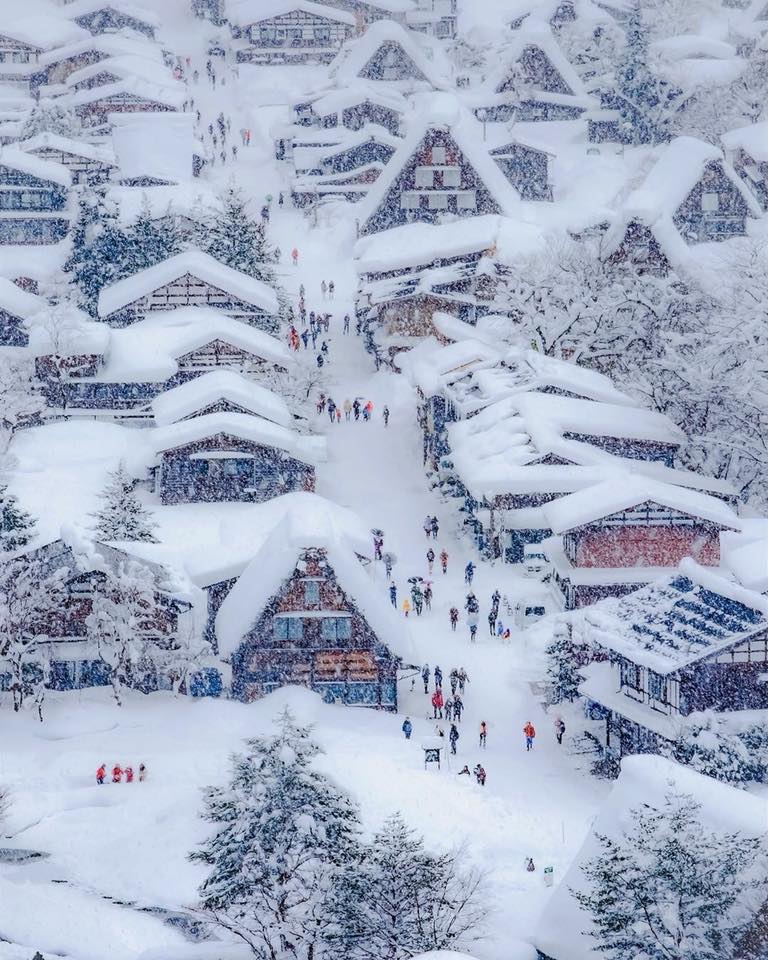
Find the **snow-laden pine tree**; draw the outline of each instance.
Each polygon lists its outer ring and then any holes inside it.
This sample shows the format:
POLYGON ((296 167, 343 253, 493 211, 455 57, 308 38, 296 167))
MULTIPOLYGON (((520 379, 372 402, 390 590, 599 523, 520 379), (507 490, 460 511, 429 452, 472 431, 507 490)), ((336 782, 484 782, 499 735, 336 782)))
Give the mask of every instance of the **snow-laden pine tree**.
POLYGON ((334 957, 356 960, 401 960, 434 950, 464 950, 480 938, 487 911, 482 900, 482 874, 460 869, 456 852, 435 855, 425 850, 423 840, 407 826, 399 814, 387 820, 366 848, 363 860, 344 871, 341 881, 334 889, 328 908, 334 922, 328 930, 327 939, 334 957))
POLYGON ((94 516, 96 520, 94 534, 98 540, 115 541, 132 541, 157 542, 154 532, 157 526, 150 511, 141 503, 135 490, 135 481, 128 472, 124 463, 120 462, 116 469, 109 472, 107 482, 101 496, 101 508, 94 516))
POLYGON ((79 213, 72 235, 72 250, 63 268, 79 291, 79 305, 95 318, 98 312, 98 299, 101 289, 132 273, 131 267, 133 248, 129 235, 120 224, 116 204, 107 198, 103 190, 85 186, 81 191, 79 199, 79 213))
POLYGON ((75 113, 57 101, 53 100, 42 99, 34 105, 20 129, 18 139, 24 140, 43 133, 49 133, 69 138, 77 139, 81 133, 81 122, 75 113))
POLYGON ((178 219, 170 214, 162 218, 153 217, 148 200, 145 196, 137 219, 125 229, 128 251, 128 260, 126 266, 131 274, 147 268, 181 252, 184 248, 186 242, 178 225, 178 219))
POLYGON ((0 481, 0 554, 13 552, 27 545, 34 535, 35 519, 20 507, 17 498, 8 491, 8 486, 0 481))
POLYGON ((735 956, 735 946, 763 901, 767 882, 765 869, 755 869, 756 862, 764 864, 766 850, 762 839, 711 831, 702 823, 699 804, 688 795, 670 792, 659 809, 647 805, 633 810, 622 835, 617 838, 596 834, 601 852, 582 865, 584 884, 571 891, 581 908, 591 916, 595 948, 609 960, 627 960, 630 956, 648 960, 719 960, 735 956))
POLYGON ((691 766, 699 772, 739 787, 745 788, 751 783, 764 782, 768 773, 766 762, 768 758, 768 728, 764 725, 757 725, 744 732, 735 733, 724 730, 714 714, 709 714, 686 723, 674 744, 671 755, 677 761, 691 766))
POLYGON ((152 686, 156 673, 155 657, 159 642, 170 643, 174 640, 164 630, 164 611, 158 600, 156 577, 148 566, 136 560, 128 560, 118 564, 116 568, 104 571, 101 579, 94 588, 91 611, 86 620, 87 636, 99 658, 109 667, 111 683, 116 704, 121 705, 121 690, 126 687, 152 686))
POLYGON ((659 73, 652 61, 649 50, 649 31, 638 0, 630 13, 625 32, 626 41, 622 56, 615 71, 614 81, 606 93, 613 107, 619 110, 622 123, 622 141, 633 144, 657 144, 667 142, 675 133, 678 112, 684 99, 682 91, 670 83, 659 73))
POLYGON ((49 570, 40 560, 23 556, 0 563, 0 661, 7 663, 10 669, 14 709, 18 711, 26 698, 33 696, 44 686, 46 660, 41 655, 41 649, 51 637, 58 635, 59 615, 66 601, 63 585, 66 570, 49 570))
POLYGON ((274 255, 267 243, 263 223, 252 218, 248 201, 238 187, 231 185, 220 197, 220 210, 210 212, 199 234, 199 246, 208 254, 226 265, 272 285, 276 282, 273 265, 274 255))
POLYGON ((579 696, 579 685, 584 679, 578 669, 589 661, 588 652, 584 646, 574 642, 570 635, 567 625, 563 623, 558 623, 554 626, 552 639, 546 649, 547 663, 547 674, 550 702, 559 703, 566 701, 574 702, 579 696))
POLYGON ((359 862, 358 816, 354 803, 314 766, 321 748, 312 740, 309 728, 298 725, 287 710, 277 721, 276 734, 247 741, 247 752, 234 756, 232 778, 228 785, 207 790, 204 818, 214 825, 214 834, 190 857, 211 867, 200 889, 200 907, 212 920, 244 941, 260 960, 314 960, 322 956, 323 936, 331 919, 325 904, 343 866, 359 862))

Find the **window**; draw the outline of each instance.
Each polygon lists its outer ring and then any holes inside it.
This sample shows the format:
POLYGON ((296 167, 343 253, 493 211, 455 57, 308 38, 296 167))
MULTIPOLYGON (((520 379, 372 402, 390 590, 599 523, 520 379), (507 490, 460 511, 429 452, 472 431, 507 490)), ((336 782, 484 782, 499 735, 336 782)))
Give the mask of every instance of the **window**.
POLYGON ((702 193, 701 202, 701 207, 703 212, 716 212, 719 208, 719 196, 717 193, 709 192, 702 193))
POLYGON ((444 170, 442 174, 443 180, 443 185, 447 187, 456 187, 460 186, 461 176, 461 172, 459 167, 451 167, 444 170))
POLYGON ((651 699, 663 702, 667 701, 667 685, 666 678, 650 670, 648 679, 649 685, 649 694, 651 699))
POLYGON ((477 209, 476 191, 462 191, 457 193, 457 209, 477 209))
POLYGON ((429 196, 428 206, 430 210, 445 210, 448 206, 448 198, 447 194, 441 193, 431 193, 429 196))
POLYGON ((277 39, 277 32, 275 28, 271 27, 261 27, 259 35, 262 43, 275 43, 277 39))
POLYGON ((341 640, 350 639, 352 634, 351 627, 351 618, 347 617, 334 617, 321 619, 321 639, 328 641, 341 640))
POLYGON ((635 689, 640 689, 640 668, 635 664, 628 661, 622 661, 620 667, 621 685, 635 689))
POLYGON ((446 162, 446 148, 443 146, 433 146, 431 150, 431 160, 434 165, 444 165, 446 162))
POLYGON ((303 622, 301 619, 292 617, 275 617, 273 621, 273 638, 280 640, 300 640, 303 636, 303 622))
POLYGON ((305 603, 308 607, 317 606, 320 601, 320 585, 319 581, 313 580, 306 580, 304 583, 304 599, 305 603))
POLYGON ((416 187, 427 188, 433 187, 434 183, 434 171, 429 167, 425 167, 421 166, 416 168, 415 175, 415 183, 416 187))
POLYGON ((12 58, 12 62, 17 63, 29 63, 30 59, 30 55, 28 52, 18 51, 13 53, 12 58))
POLYGON ((330 27, 314 27, 314 38, 316 42, 328 44, 331 39, 330 27))
POLYGON ((402 193, 400 203, 401 209, 408 210, 412 210, 419 209, 420 205, 420 197, 418 193, 409 191, 402 193))

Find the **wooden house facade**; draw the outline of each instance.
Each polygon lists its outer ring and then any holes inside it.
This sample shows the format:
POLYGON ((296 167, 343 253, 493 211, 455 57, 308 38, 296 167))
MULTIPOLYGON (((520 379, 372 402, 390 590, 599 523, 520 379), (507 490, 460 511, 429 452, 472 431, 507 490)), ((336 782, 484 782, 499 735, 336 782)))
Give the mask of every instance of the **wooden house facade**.
MULTIPOLYGON (((380 95, 371 91, 356 93, 352 90, 339 90, 322 96, 297 102, 293 107, 297 126, 327 129, 343 127, 354 132, 368 125, 374 125, 386 129, 391 135, 396 136, 400 133, 402 114, 405 104, 396 98, 380 95)), ((285 156, 285 145, 281 153, 285 156)))
POLYGON ((707 164, 700 178, 673 215, 673 222, 688 243, 694 243, 725 240, 732 237, 745 235, 747 218, 752 214, 748 200, 732 176, 728 175, 721 161, 714 161, 707 164))
MULTIPOLYGON (((112 669, 99 655, 96 645, 89 641, 86 620, 92 611, 94 598, 106 589, 104 567, 113 571, 135 560, 153 572, 157 584, 152 607, 148 610, 144 626, 148 643, 170 649, 178 632, 179 616, 191 608, 189 603, 174 596, 162 585, 164 571, 159 567, 103 543, 93 543, 91 552, 81 552, 80 547, 59 539, 26 552, 13 560, 21 568, 33 568, 42 578, 59 573, 60 598, 47 620, 35 625, 35 632, 47 640, 35 643, 35 651, 23 665, 22 678, 29 672, 42 672, 50 689, 66 690, 109 685, 112 669)), ((130 684, 143 692, 171 688, 171 679, 160 674, 150 662, 137 665, 130 684)), ((13 689, 14 677, 11 666, 0 658, 0 693, 13 689)))
POLYGON ((585 668, 586 679, 580 688, 590 714, 605 721, 604 748, 615 760, 632 753, 663 753, 673 744, 686 716, 702 711, 728 712, 744 710, 768 710, 768 605, 764 596, 744 589, 730 580, 687 562, 670 581, 644 588, 603 611, 603 604, 580 615, 574 627, 579 637, 592 647, 595 662, 585 668))
POLYGON ((331 63, 343 42, 353 35, 357 27, 357 21, 351 13, 306 0, 288 0, 269 4, 267 10, 257 4, 253 5, 253 15, 246 11, 235 28, 235 36, 245 42, 236 53, 237 61, 261 64, 300 62, 331 63))
POLYGON ((115 33, 122 30, 133 31, 154 40, 155 30, 154 22, 149 19, 144 19, 136 12, 136 8, 127 5, 106 3, 102 4, 88 2, 84 3, 79 0, 74 0, 71 6, 70 16, 74 23, 93 34, 115 33))
POLYGON ((39 58, 44 48, 26 40, 0 32, 0 83, 26 91, 31 89, 34 77, 40 73, 39 58))
POLYGON ((59 164, 69 171, 73 184, 99 184, 108 181, 116 165, 114 161, 105 150, 80 142, 48 133, 43 133, 19 144, 19 148, 31 155, 47 161, 59 164))
MULTIPOLYGON (((373 583, 362 596, 357 582, 366 576, 362 568, 355 578, 357 588, 353 598, 343 575, 351 573, 349 564, 360 564, 354 554, 341 571, 325 548, 296 549, 293 562, 273 594, 249 607, 249 625, 230 654, 233 697, 248 701, 261 697, 280 687, 291 684, 306 686, 318 693, 328 702, 393 711, 397 710, 397 672, 401 661, 378 633, 366 611, 367 593, 373 591, 373 583)), ((225 599, 216 622, 217 634, 228 604, 244 601, 240 579, 225 599)))
POLYGON ((138 82, 122 80, 116 83, 76 92, 69 97, 74 112, 84 126, 91 132, 109 130, 109 114, 129 114, 147 112, 157 113, 176 112, 182 108, 184 97, 179 91, 169 89, 165 91, 151 85, 138 82))
POLYGON ((18 244, 23 245, 56 243, 65 237, 69 229, 68 192, 71 180, 68 171, 59 165, 32 158, 17 150, 6 149, 0 152, 0 244, 18 244))
POLYGON ((549 167, 550 153, 518 142, 513 142, 492 148, 488 153, 523 200, 549 201, 553 199, 552 189, 549 178, 549 167))

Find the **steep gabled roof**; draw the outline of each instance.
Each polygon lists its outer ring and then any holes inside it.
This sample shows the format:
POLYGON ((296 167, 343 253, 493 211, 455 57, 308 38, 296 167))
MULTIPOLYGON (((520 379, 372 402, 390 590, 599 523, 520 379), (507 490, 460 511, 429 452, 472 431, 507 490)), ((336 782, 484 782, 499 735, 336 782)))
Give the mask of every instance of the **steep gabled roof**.
POLYGON ((271 314, 276 314, 278 310, 278 301, 274 290, 265 283, 231 268, 199 250, 192 250, 171 257, 102 289, 99 298, 99 316, 105 317, 185 275, 189 274, 271 314))
MULTIPOLYGON (((488 85, 497 93, 502 92, 502 87, 508 79, 511 71, 528 47, 538 48, 561 79, 569 91, 561 91, 563 95, 585 99, 587 94, 580 76, 562 51, 551 29, 544 24, 534 23, 512 34, 511 38, 501 51, 499 65, 491 74, 488 85)), ((533 89, 538 89, 534 84, 533 89)))
POLYGON ((71 186, 72 179, 69 170, 62 164, 37 157, 13 147, 5 147, 0 149, 0 165, 25 173, 40 180, 51 182, 63 187, 71 186))
POLYGON ((411 123, 411 133, 405 138, 368 194, 367 198, 359 205, 361 234, 365 234, 378 209, 386 204, 388 195, 405 169, 429 139, 430 131, 438 129, 448 134, 462 156, 465 163, 472 168, 491 196, 498 208, 497 212, 513 217, 518 210, 519 197, 498 166, 490 156, 483 145, 481 125, 465 110, 446 100, 436 98, 431 107, 411 123))
POLYGON ((125 0, 72 0, 66 3, 62 12, 70 20, 76 20, 104 10, 111 10, 151 27, 156 27, 160 25, 160 20, 157 15, 145 8, 125 0))
POLYGON ((450 66, 440 45, 426 37, 408 30, 396 22, 388 20, 379 20, 369 26, 362 35, 349 40, 344 44, 329 68, 329 75, 339 84, 355 83, 361 79, 376 83, 378 78, 367 74, 366 69, 382 47, 395 47, 405 63, 408 64, 411 75, 401 79, 420 81, 436 89, 446 89, 450 83, 450 66))
POLYGON ((172 86, 174 82, 172 74, 166 65, 160 61, 144 56, 132 54, 119 54, 97 61, 73 72, 66 78, 66 85, 71 88, 78 84, 97 76, 105 72, 109 73, 120 79, 130 79, 136 77, 148 83, 153 83, 163 86, 172 86))
POLYGON ((269 600, 277 594, 296 568, 303 552, 310 549, 324 549, 327 562, 335 574, 339 587, 366 620, 380 641, 408 663, 415 662, 408 628, 390 605, 376 582, 368 576, 358 560, 360 547, 355 539, 351 541, 336 515, 336 506, 315 498, 299 501, 285 514, 243 572, 223 602, 216 619, 216 633, 220 652, 226 659, 233 654, 260 616, 269 600))
POLYGON ((203 374, 158 395, 151 404, 156 424, 163 425, 177 422, 222 400, 229 402, 267 420, 285 427, 291 427, 293 419, 284 400, 281 396, 250 380, 234 370, 220 370, 203 374))
POLYGON ((136 76, 130 76, 116 82, 73 92, 66 95, 67 105, 74 107, 86 105, 113 97, 128 96, 137 97, 169 107, 174 110, 181 110, 186 98, 185 88, 169 78, 167 84, 160 85, 136 76))
POLYGON ((109 166, 115 166, 114 154, 107 148, 56 134, 46 131, 17 143, 18 149, 28 153, 32 153, 37 150, 52 149, 87 160, 96 161, 109 166))
POLYGON ((0 309, 23 320, 29 320, 48 309, 48 305, 44 298, 21 289, 18 285, 7 279, 0 277, 0 309))

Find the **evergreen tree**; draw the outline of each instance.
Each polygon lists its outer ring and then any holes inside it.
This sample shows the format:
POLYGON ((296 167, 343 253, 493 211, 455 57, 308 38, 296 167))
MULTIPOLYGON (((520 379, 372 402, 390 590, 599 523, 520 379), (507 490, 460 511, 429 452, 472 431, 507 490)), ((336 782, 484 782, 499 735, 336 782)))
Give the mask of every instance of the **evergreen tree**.
POLYGON ((0 553, 9 553, 17 550, 27 545, 31 540, 36 522, 34 518, 19 506, 17 498, 8 492, 7 484, 0 483, 0 553))
POLYGON ((613 87, 604 93, 611 105, 618 109, 623 122, 623 141, 633 144, 656 144, 666 142, 671 138, 677 112, 682 104, 683 96, 681 91, 669 83, 655 71, 649 57, 648 40, 648 29, 643 19, 639 3, 637 3, 630 14, 626 30, 626 42, 622 58, 617 68, 613 87))
POLYGON ((129 236, 120 225, 116 205, 108 201, 103 191, 88 187, 82 191, 79 200, 79 214, 72 236, 72 251, 64 266, 65 272, 69 273, 71 282, 79 288, 79 304, 95 318, 98 313, 98 299, 101 289, 132 273, 131 269, 133 246, 129 236))
POLYGON ((686 724, 671 750, 672 757, 677 761, 691 766, 701 773, 739 787, 746 787, 749 783, 764 782, 768 773, 768 730, 763 723, 735 734, 721 728, 715 715, 708 715, 702 720, 686 724))
POLYGON ((115 540, 157 542, 153 532, 157 527, 149 510, 142 505, 134 489, 135 482, 126 469, 125 465, 122 461, 116 469, 108 474, 108 480, 102 495, 102 507, 95 516, 97 523, 94 532, 98 539, 111 541, 115 540))
POLYGON ((700 820, 700 805, 687 795, 669 793, 660 810, 648 805, 634 810, 626 821, 632 825, 617 839, 597 834, 601 852, 581 866, 588 887, 571 891, 580 906, 591 915, 596 949, 611 960, 625 960, 629 957, 641 957, 645 960, 718 960, 735 955, 735 945, 762 902, 755 895, 766 887, 765 871, 750 873, 757 859, 766 855, 762 839, 707 831, 700 820))
POLYGON ((579 673, 579 666, 585 665, 589 659, 587 648, 573 641, 565 624, 557 623, 554 628, 553 639, 546 649, 547 661, 547 676, 550 686, 550 702, 560 703, 566 700, 572 702, 579 697, 579 686, 585 678, 579 673))
POLYGON ((287 710, 277 721, 277 734, 247 741, 248 754, 233 757, 233 773, 230 785, 207 790, 205 818, 215 825, 215 833, 190 857, 212 868, 200 889, 202 909, 218 924, 245 941, 257 957, 267 960, 291 956, 292 960, 310 960, 318 955, 329 917, 324 905, 341 866, 359 859, 358 814, 351 800, 313 766, 320 751, 308 728, 297 725, 287 710))
POLYGON ((334 920, 326 938, 337 956, 358 960, 403 960, 428 951, 450 949, 459 951, 479 939, 481 923, 487 912, 480 903, 481 876, 476 873, 461 873, 455 852, 437 856, 425 851, 422 839, 407 827, 399 814, 387 820, 366 849, 363 860, 345 870, 329 901, 328 910, 334 920))
POLYGON ((24 140, 42 133, 50 133, 65 137, 77 139, 81 132, 81 124, 76 114, 57 101, 42 99, 39 103, 35 104, 21 127, 18 138, 24 140))
POLYGON ((161 219, 153 218, 149 204, 145 196, 139 216, 127 229, 126 233, 129 255, 128 262, 131 274, 147 268, 181 252, 184 247, 184 240, 175 217, 169 214, 161 219))
POLYGON ((217 260, 233 268, 272 285, 276 283, 272 264, 273 254, 266 241, 264 226, 251 217, 248 204, 239 188, 231 185, 221 197, 221 211, 210 215, 200 235, 200 247, 217 260))

